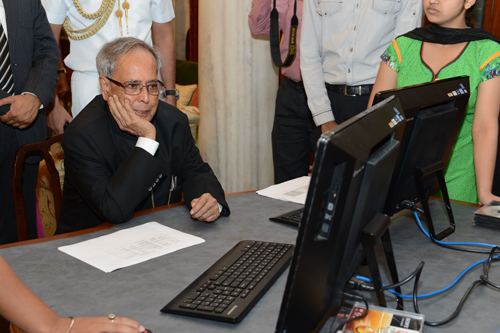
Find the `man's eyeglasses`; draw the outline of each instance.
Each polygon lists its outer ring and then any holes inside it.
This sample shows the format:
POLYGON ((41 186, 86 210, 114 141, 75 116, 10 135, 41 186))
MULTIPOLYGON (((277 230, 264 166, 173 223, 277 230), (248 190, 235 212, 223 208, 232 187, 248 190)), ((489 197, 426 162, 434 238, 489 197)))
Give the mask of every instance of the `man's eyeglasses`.
POLYGON ((155 96, 160 95, 161 91, 165 89, 165 85, 159 80, 153 83, 150 83, 146 85, 141 84, 137 83, 129 83, 123 84, 108 77, 106 77, 109 81, 123 88, 126 95, 137 95, 141 93, 145 86, 149 94, 155 96))

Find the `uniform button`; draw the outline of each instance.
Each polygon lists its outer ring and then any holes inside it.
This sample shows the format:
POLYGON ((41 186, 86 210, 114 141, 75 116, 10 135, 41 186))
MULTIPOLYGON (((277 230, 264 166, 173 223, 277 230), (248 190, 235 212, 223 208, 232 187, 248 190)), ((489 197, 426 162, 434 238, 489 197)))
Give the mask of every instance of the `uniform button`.
POLYGON ((148 191, 152 191, 152 187, 150 187, 149 186, 148 191))
POLYGON ((353 48, 350 48, 350 52, 353 52, 353 48))
POLYGON ((163 175, 161 174, 159 174, 158 178, 162 178, 163 175))

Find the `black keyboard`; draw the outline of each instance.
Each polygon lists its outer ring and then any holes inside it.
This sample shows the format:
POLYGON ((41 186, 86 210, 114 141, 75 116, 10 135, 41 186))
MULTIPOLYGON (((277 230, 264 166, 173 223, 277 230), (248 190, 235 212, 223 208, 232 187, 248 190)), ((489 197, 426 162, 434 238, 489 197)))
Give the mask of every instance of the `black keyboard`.
POLYGON ((293 226, 298 227, 302 219, 304 208, 299 208, 301 209, 294 210, 283 214, 278 216, 269 218, 272 221, 278 222, 293 226))
POLYGON ((290 263, 293 252, 293 245, 245 240, 240 242, 222 257, 161 310, 163 312, 227 322, 238 323, 242 320, 278 278, 290 263))

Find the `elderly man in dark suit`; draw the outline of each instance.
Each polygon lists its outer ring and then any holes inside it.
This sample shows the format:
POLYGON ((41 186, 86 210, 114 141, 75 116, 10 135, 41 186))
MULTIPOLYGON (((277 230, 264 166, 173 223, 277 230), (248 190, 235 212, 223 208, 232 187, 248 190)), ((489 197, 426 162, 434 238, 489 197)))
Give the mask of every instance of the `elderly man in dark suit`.
MULTIPOLYGON (((28 143, 42 141, 47 137, 46 124, 46 118, 42 107, 51 102, 58 79, 57 74, 59 51, 50 26, 46 18, 45 12, 39 0, 0 0, 0 20, 1 24, 0 41, 0 139, 1 146, 0 154, 0 244, 8 243, 17 241, 17 232, 13 199, 10 178, 12 174, 12 166, 17 149, 21 146, 28 143)), ((28 227, 30 238, 36 238, 35 191, 39 159, 33 157, 28 159, 24 171, 23 189, 25 196, 25 202, 27 209, 28 227)))
POLYGON ((192 217, 200 221, 213 222, 221 215, 230 215, 223 189, 208 164, 203 162, 190 131, 187 117, 176 108, 159 100, 158 96, 164 88, 157 76, 161 69, 161 56, 156 49, 135 37, 118 38, 104 45, 97 55, 97 66, 102 93, 89 103, 67 128, 62 139, 62 145, 65 152, 65 165, 66 169, 61 216, 57 233, 79 230, 96 226, 103 222, 122 223, 130 220, 134 212, 179 201, 182 194, 192 217))

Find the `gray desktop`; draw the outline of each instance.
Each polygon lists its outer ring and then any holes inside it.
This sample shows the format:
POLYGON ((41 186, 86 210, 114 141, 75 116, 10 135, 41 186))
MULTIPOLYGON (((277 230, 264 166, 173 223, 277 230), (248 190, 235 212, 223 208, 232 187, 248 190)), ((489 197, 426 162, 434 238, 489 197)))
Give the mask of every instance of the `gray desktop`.
MULTIPOLYGON (((197 222, 191 219, 186 208, 182 206, 139 217, 111 229, 64 239, 30 245, 0 249, 0 255, 11 265, 22 281, 58 313, 63 316, 104 316, 110 313, 135 319, 154 332, 274 332, 286 283, 288 269, 276 282, 240 324, 232 324, 160 313, 160 309, 239 241, 245 239, 290 243, 294 243, 298 229, 268 221, 269 217, 300 207, 300 205, 268 198, 251 193, 227 197, 232 210, 231 216, 210 224, 197 222), (151 221, 156 222, 206 239, 204 243, 107 274, 56 249, 60 246, 72 244, 151 221)), ((485 259, 485 255, 453 251, 438 247, 419 232, 410 213, 406 211, 393 217, 390 229, 400 279, 409 275, 423 259, 425 264, 420 281, 419 293, 427 293, 441 288, 453 281, 460 272, 474 262, 485 259)), ((500 327, 500 321, 496 318, 500 292, 480 285, 471 295, 458 318, 449 324, 437 328, 425 327, 423 332, 496 332, 500 327)), ((482 271, 480 266, 470 272, 456 287, 440 295, 419 302, 420 309, 431 322, 446 318, 454 309, 472 281, 477 280, 482 271)), ((447 241, 478 241, 488 243, 499 243, 500 230, 472 226, 472 214, 477 208, 452 202, 457 228, 447 241)), ((445 221, 446 212, 440 200, 431 200, 430 205, 436 221, 445 221)), ((500 281, 500 272, 493 263, 489 278, 493 281, 500 281)), ((387 294, 388 305, 395 307, 395 298, 387 294)), ((382 265, 383 280, 387 283, 388 270, 382 265)), ((403 287, 403 293, 411 294, 412 284, 403 287)), ((405 310, 413 311, 411 301, 405 301, 405 310)), ((377 299, 367 292, 366 297, 373 303, 377 299)), ((367 270, 363 268, 359 273, 368 275, 367 270)), ((329 327, 325 326, 321 332, 327 332, 329 327)))

